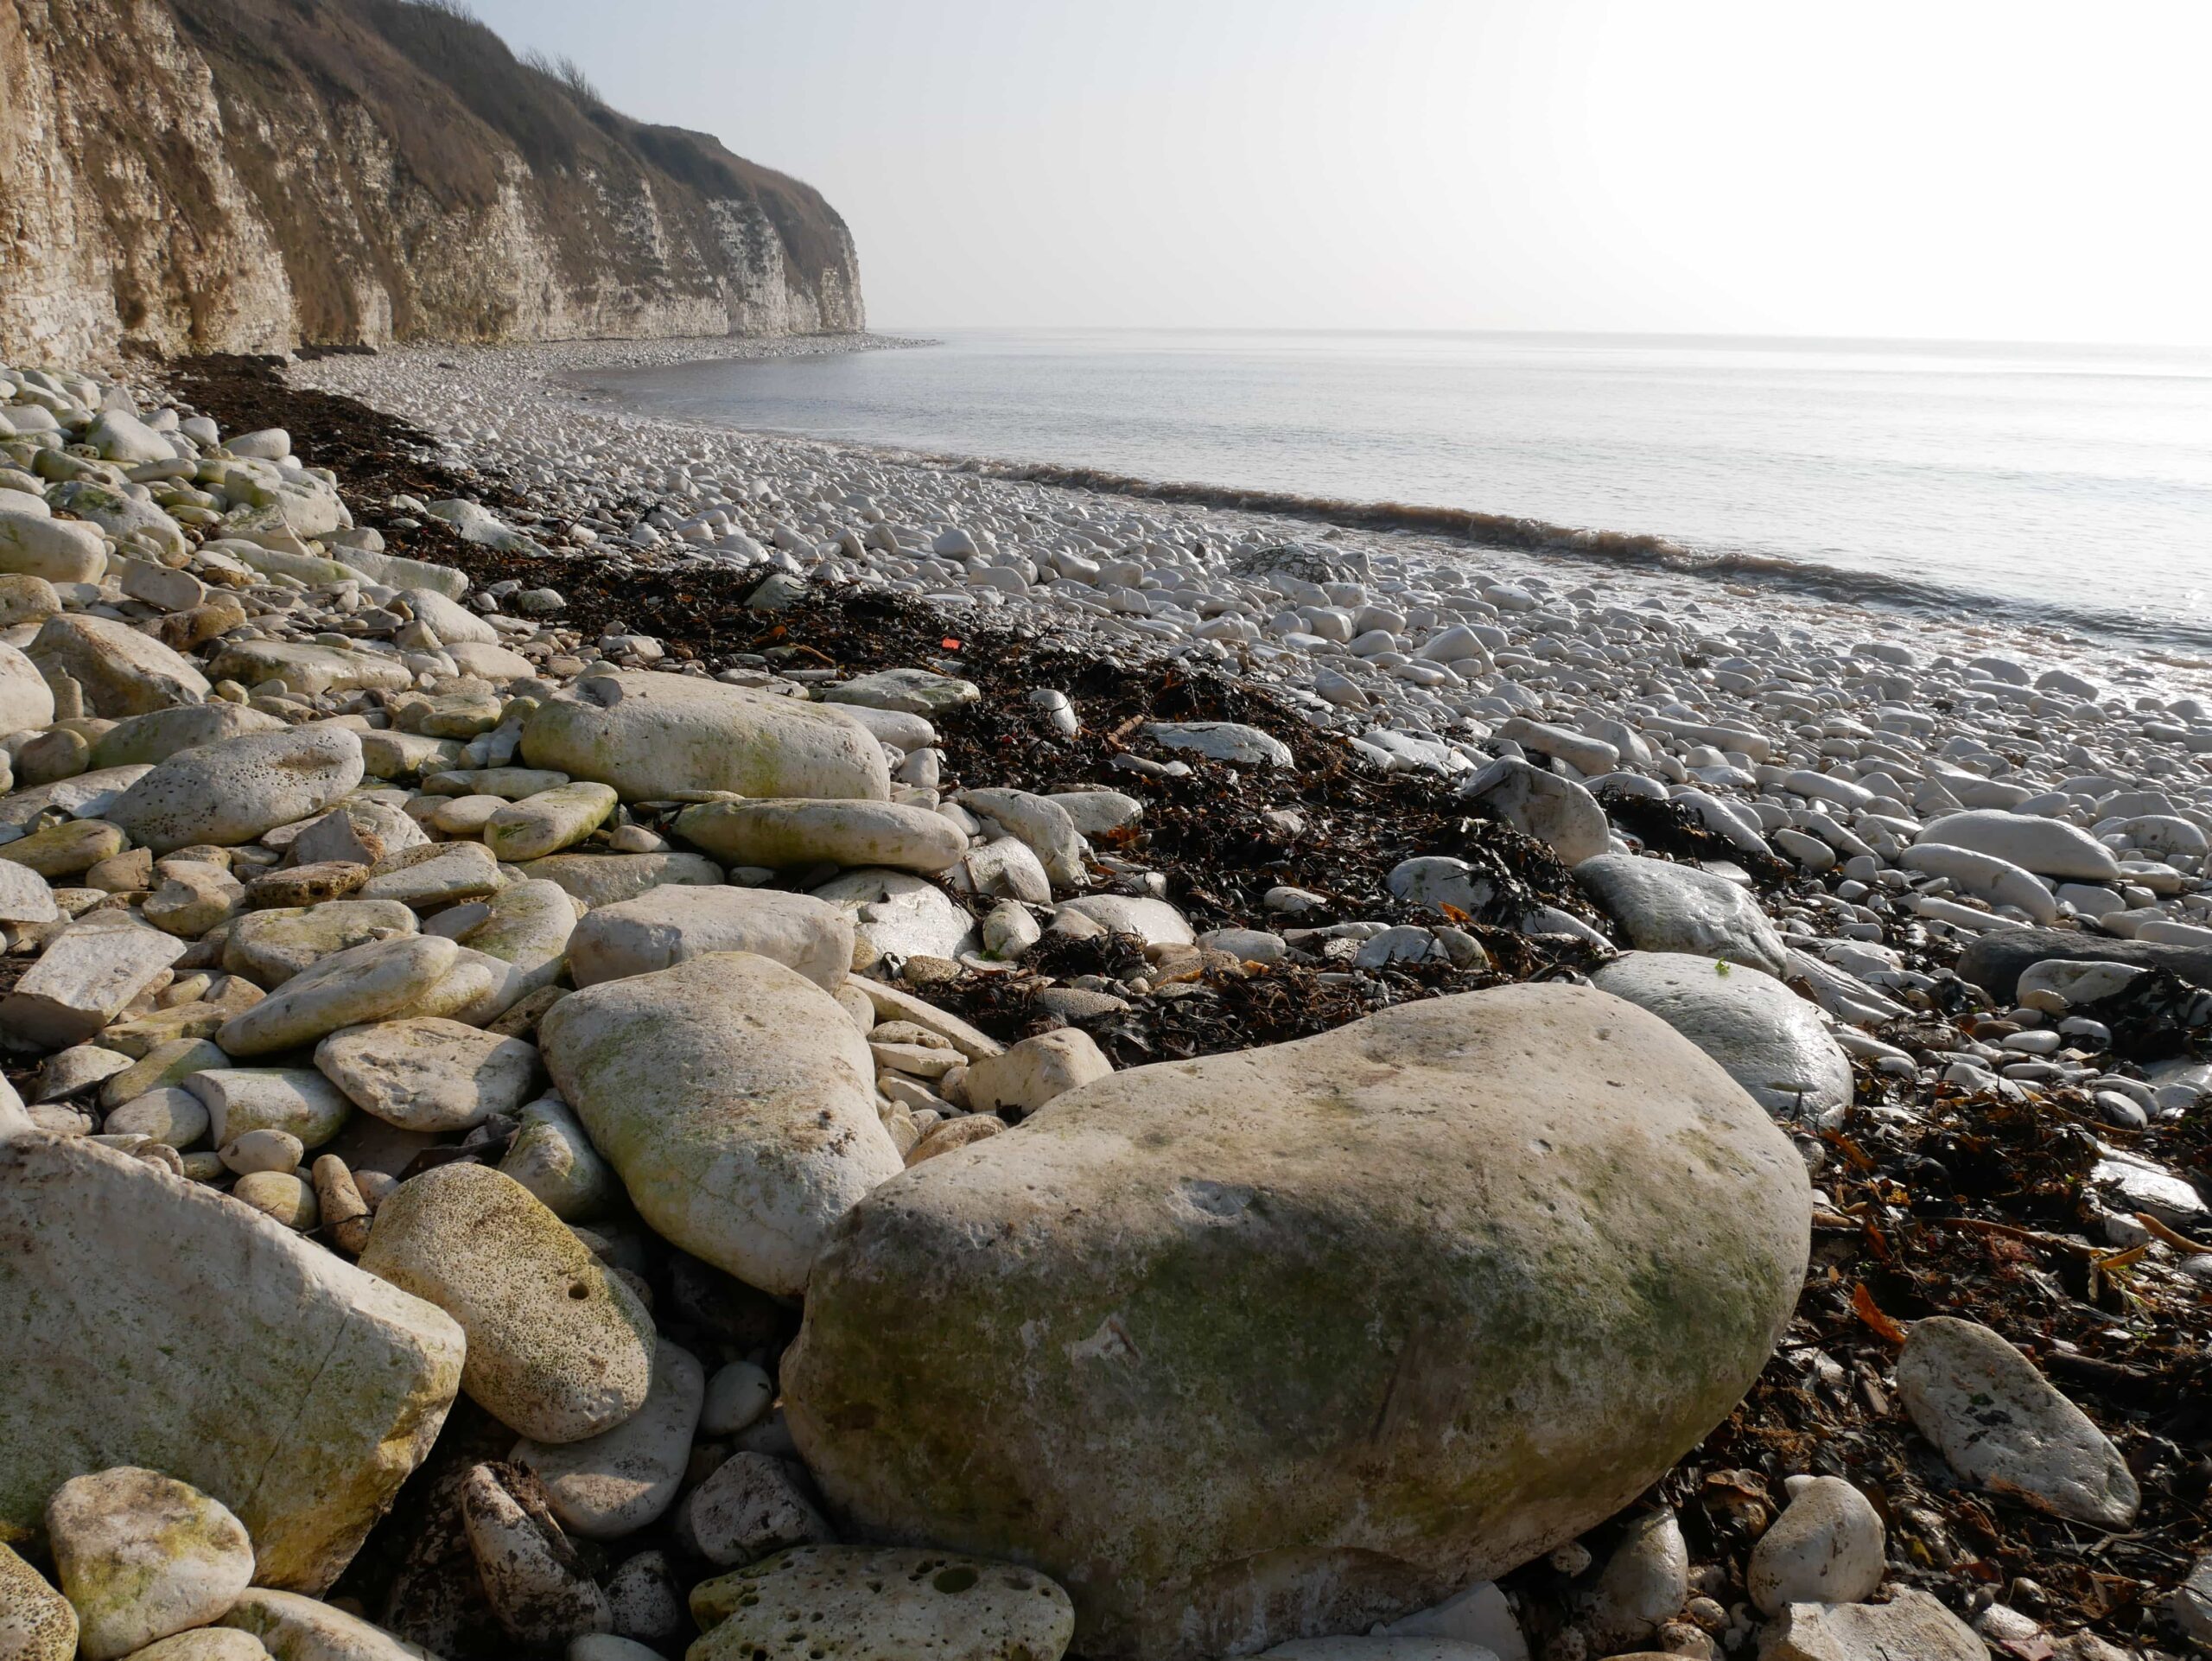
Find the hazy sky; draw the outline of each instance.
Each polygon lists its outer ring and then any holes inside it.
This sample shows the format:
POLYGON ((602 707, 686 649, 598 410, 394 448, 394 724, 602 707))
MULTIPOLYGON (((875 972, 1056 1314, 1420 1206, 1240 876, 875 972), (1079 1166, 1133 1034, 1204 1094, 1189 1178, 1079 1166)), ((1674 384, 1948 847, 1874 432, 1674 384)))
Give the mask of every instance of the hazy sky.
POLYGON ((1821 334, 2212 343, 2212 218, 2203 212, 2203 166, 2212 156, 2212 7, 2199 0, 1863 0, 1846 7, 1758 0, 474 0, 510 44, 575 56, 611 103, 636 117, 713 131, 739 153, 816 184, 855 231, 871 326, 1072 325, 1484 328, 1821 334))

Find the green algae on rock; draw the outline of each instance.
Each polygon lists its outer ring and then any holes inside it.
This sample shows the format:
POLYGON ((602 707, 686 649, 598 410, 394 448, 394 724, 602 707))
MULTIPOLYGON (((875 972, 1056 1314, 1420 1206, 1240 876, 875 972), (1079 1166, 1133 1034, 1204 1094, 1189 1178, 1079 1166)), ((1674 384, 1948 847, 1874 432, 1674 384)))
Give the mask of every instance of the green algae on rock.
POLYGON ((551 1443, 573 1442, 608 1431, 639 1410, 647 1397, 655 1334, 652 1321, 636 1293, 598 1261, 569 1229, 519 1183, 486 1167, 454 1162, 404 1181, 378 1208, 359 1267, 448 1311, 468 1335, 462 1386, 472 1398, 521 1435, 551 1443))
POLYGON ((219 1618, 249 1585, 254 1570, 253 1547, 245 1530, 227 1507, 187 1484, 143 1467, 123 1467, 71 1479, 48 1501, 45 1519, 60 1583, 78 1616, 83 1661, 115 1661, 162 1639, 219 1618))
POLYGON ((1654 1016, 1589 988, 1529 984, 1411 1004, 1298 1043, 1124 1071, 1062 1095, 1015 1130, 927 1161, 860 1202, 816 1263, 802 1333, 782 1370, 791 1431, 828 1498, 863 1532, 1033 1562, 1071 1590, 1083 1654, 1190 1661, 1395 1617, 1529 1560, 1617 1511, 1724 1416, 1759 1371, 1792 1310, 1808 1257, 1810 1204, 1803 1165, 1788 1142, 1727 1074, 1654 1016))
POLYGON ((225 1504, 250 1531, 263 1584, 319 1592, 335 1578, 434 1441, 461 1384, 464 1336, 448 1316, 219 1194, 84 1139, 24 1135, 0 1142, 0 1306, 22 1315, 0 1327, 0 1375, 10 1379, 10 1411, 0 1426, 0 1531, 35 1531, 49 1496, 69 1478, 124 1464, 159 1467, 225 1504))
POLYGON ((940 1661, 1058 1661, 1075 1628, 1067 1593, 1033 1569, 938 1551, 828 1545, 790 1548, 733 1573, 702 1582, 690 1594, 690 1612, 706 1632, 687 1652, 688 1661, 746 1661, 769 1650, 836 1658, 836 1661, 904 1661, 924 1653, 940 1661))

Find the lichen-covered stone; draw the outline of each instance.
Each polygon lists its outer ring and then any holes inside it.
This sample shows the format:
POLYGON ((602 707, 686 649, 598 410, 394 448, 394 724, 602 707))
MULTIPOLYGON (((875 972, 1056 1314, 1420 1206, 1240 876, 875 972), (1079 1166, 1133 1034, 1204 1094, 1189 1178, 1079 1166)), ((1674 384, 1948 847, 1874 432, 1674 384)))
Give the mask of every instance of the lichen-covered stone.
POLYGON ((133 764, 158 764, 181 750, 202 745, 217 744, 246 735, 284 730, 285 722, 246 705, 219 701, 201 704, 189 704, 121 719, 93 741, 90 765, 99 769, 133 764))
MULTIPOLYGON (((107 563, 104 540, 96 526, 81 521, 56 519, 48 512, 31 512, 0 507, 0 571, 36 576, 51 582, 98 582, 107 563)), ((38 500, 10 497, 2 500, 38 500)))
POLYGON ((0 1655, 10 1661, 73 1661, 78 1651, 78 1626, 71 1604, 10 1547, 0 1542, 0 1655))
POLYGON ((398 901, 334 900, 311 907, 276 908, 253 912, 238 920, 225 938, 224 965, 231 973, 245 976, 264 988, 276 988, 321 959, 353 946, 416 934, 418 925, 411 911, 398 901))
POLYGON ((379 1206, 359 1267, 448 1311, 468 1335, 462 1386, 474 1400, 523 1435, 550 1443, 573 1442, 612 1429, 641 1408, 648 1395, 654 1337, 652 1321, 632 1290, 594 1258, 572 1231, 518 1183, 486 1166, 456 1163, 436 1168, 401 1184, 379 1206))
POLYGON ((925 1654, 935 1661, 1059 1661, 1076 1626, 1067 1594, 1045 1575, 1021 1565, 931 1550, 818 1545, 793 1548, 696 1587, 690 1599, 692 1614, 706 1632, 687 1652, 688 1661, 749 1661, 759 1653, 815 1655, 842 1661, 910 1661, 925 1654))
POLYGON ((519 862, 550 856, 593 833, 618 805, 615 792, 605 784, 581 781, 561 785, 494 810, 483 830, 484 844, 501 861, 519 862))
POLYGON ((505 882, 495 859, 483 845, 471 841, 417 846, 391 854, 377 864, 359 891, 363 900, 392 899, 423 911, 497 893, 505 882))
POLYGON ((195 843, 227 845, 251 842, 270 829, 318 814, 359 784, 365 773, 359 736, 343 727, 318 724, 272 732, 251 733, 176 753, 134 784, 109 810, 109 818, 159 856, 195 843))
POLYGON ((279 1589, 256 1587, 249 1589, 223 1618, 221 1625, 257 1637, 276 1661, 439 1661, 430 1652, 328 1604, 279 1589))
POLYGON ((832 996, 794 970, 752 953, 711 953, 659 971, 585 988, 554 1006, 539 1028, 547 1067, 649 1224, 669 1241, 763 1289, 787 1296, 803 1292, 816 1254, 830 1227, 869 1189, 901 1169, 899 1156, 874 1110, 874 1065, 865 1041, 832 996))
POLYGON ((397 659, 372 652, 341 650, 313 643, 271 640, 226 640, 209 667, 215 678, 236 680, 249 686, 267 680, 278 680, 301 697, 372 689, 403 691, 412 684, 413 674, 397 659))
POLYGON ((564 1221, 587 1220, 607 1210, 622 1190, 614 1171, 596 1150, 571 1109, 556 1097, 525 1104, 518 1113, 519 1128, 499 1168, 517 1181, 564 1221))
POLYGON ((252 1580, 255 1554, 246 1531, 228 1508, 188 1484, 142 1467, 122 1467, 72 1479, 57 1490, 46 1508, 46 1524, 62 1589, 77 1613, 83 1661, 113 1661, 156 1640, 216 1619, 252 1580))
POLYGON ((1809 1204, 1802 1161, 1764 1113, 1714 1064, 1655 1017, 1584 987, 1523 985, 1411 1004, 1291 1045, 1127 1070, 1062 1095, 1013 1131, 928 1161, 859 1203, 815 1264, 801 1336, 781 1370, 791 1432, 827 1497, 859 1529, 1037 1563, 1071 1589, 1085 1655, 1191 1661, 1396 1617, 1537 1556, 1618 1511, 1727 1413, 1763 1365, 1795 1305, 1808 1252, 1809 1204))
POLYGON ((36 1529, 48 1498, 68 1478, 121 1465, 157 1467, 225 1504, 245 1526, 256 1547, 257 1578, 267 1585, 320 1590, 335 1578, 434 1440, 460 1384, 464 1338, 449 1317, 216 1193, 83 1139, 21 1135, 0 1142, 0 1306, 21 1316, 0 1323, 0 1376, 9 1379, 9 1412, 0 1416, 0 1530, 36 1529))
POLYGON ((454 965, 461 950, 452 941, 435 935, 375 940, 327 956, 289 978, 267 998, 224 1024, 214 1041, 235 1057, 261 1054, 311 1042, 341 1028, 414 1013, 441 1013, 419 1008, 454 965))
POLYGON ((567 892, 550 881, 534 879, 510 884, 488 898, 485 919, 457 937, 465 948, 512 966, 517 995, 551 984, 560 975, 577 921, 577 905, 567 892))
POLYGON ((538 1054, 532 1045, 441 1018, 394 1020, 341 1030, 322 1040, 315 1052, 315 1066, 362 1110, 404 1130, 442 1133, 470 1129, 494 1113, 511 1113, 525 1100, 538 1073, 538 1054))
POLYGON ((665 886, 716 887, 723 882, 722 869, 702 855, 685 853, 609 854, 564 853, 531 862, 518 867, 526 879, 550 881, 588 908, 632 900, 654 888, 665 886))
POLYGON ((19 866, 43 878, 53 879, 77 875, 123 851, 128 843, 124 832, 118 825, 96 819, 79 819, 51 825, 0 847, 0 862, 19 866))
POLYGON ((45 672, 65 674, 81 686, 87 714, 118 718, 206 700, 211 684, 191 660, 120 620, 83 614, 67 613, 47 620, 28 649, 28 654, 45 672))
POLYGON ((251 1634, 229 1627, 213 1626, 193 1629, 161 1640, 133 1654, 128 1661, 267 1661, 270 1652, 251 1634))
POLYGON ((348 1098, 318 1072, 306 1069, 207 1067, 187 1075, 182 1086, 207 1109, 210 1136, 218 1148, 258 1130, 279 1130, 296 1137, 304 1149, 320 1147, 339 1133, 352 1110, 348 1098))

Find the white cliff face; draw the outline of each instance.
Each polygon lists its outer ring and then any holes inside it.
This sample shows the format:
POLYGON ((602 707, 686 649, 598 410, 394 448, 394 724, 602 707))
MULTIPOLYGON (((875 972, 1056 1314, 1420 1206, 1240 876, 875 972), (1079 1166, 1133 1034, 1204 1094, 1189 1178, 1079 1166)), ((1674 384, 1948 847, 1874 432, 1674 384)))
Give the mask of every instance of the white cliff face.
POLYGON ((113 0, 73 10, 42 0, 0 0, 0 345, 12 354, 59 356, 110 349, 120 339, 143 334, 158 342, 199 340, 232 350, 266 351, 282 345, 290 315, 290 291, 269 228, 223 156, 223 130, 207 66, 178 36, 171 13, 156 0, 113 0), (157 135, 167 165, 156 164, 145 143, 157 135))
POLYGON ((36 360, 105 355, 126 344, 171 353, 428 340, 507 340, 855 330, 864 325, 855 249, 842 220, 808 187, 743 162, 704 136, 639 125, 517 62, 487 29, 440 13, 338 0, 311 15, 259 0, 0 0, 0 355, 36 360))

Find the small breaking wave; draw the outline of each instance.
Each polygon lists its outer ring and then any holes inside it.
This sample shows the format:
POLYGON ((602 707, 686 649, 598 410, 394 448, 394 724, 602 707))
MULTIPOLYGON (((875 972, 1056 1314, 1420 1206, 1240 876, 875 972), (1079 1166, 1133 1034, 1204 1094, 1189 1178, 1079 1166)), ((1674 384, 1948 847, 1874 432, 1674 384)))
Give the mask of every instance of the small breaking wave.
POLYGON ((1147 479, 1094 468, 1050 463, 1014 463, 946 457, 952 465, 993 479, 1082 489, 1187 506, 1264 513, 1356 529, 1408 531, 1459 539, 1479 547, 1557 556, 1709 579, 1770 584, 1811 597, 1840 603, 1883 606, 1950 616, 1962 612, 2010 626, 2067 629, 2131 645, 2169 648, 2148 656, 2173 666, 2203 669, 2212 663, 2171 654, 2171 649, 2212 654, 2212 624, 2088 606, 2062 607, 1880 573, 1826 566, 1758 551, 1699 549, 1659 535, 1572 527, 1530 517, 1393 501, 1373 501, 1147 479))

